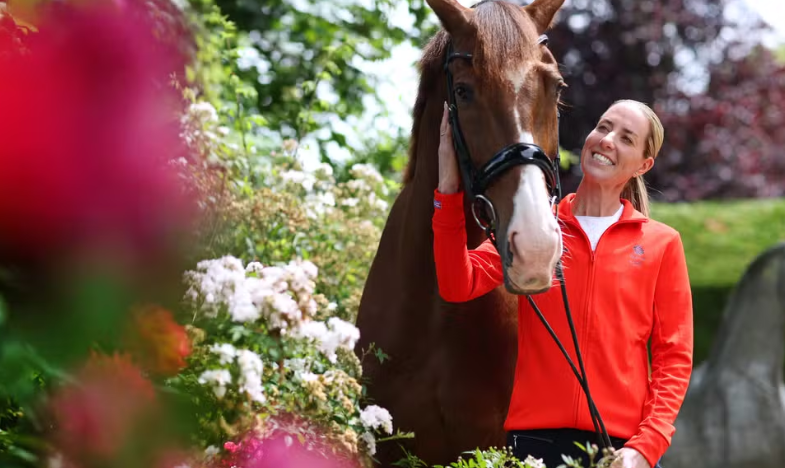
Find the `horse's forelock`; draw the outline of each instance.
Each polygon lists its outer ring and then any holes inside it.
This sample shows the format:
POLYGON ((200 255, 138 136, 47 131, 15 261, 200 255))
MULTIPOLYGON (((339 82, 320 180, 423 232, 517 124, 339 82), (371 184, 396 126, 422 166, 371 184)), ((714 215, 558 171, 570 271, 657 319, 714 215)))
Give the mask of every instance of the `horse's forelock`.
POLYGON ((476 44, 474 54, 474 65, 477 70, 482 70, 479 76, 481 84, 504 79, 505 72, 526 62, 535 60, 534 54, 537 35, 535 26, 527 14, 520 6, 506 2, 488 1, 475 6, 476 12, 473 20, 476 33, 476 44))
MULTIPOLYGON (((504 79, 505 71, 535 59, 533 52, 538 49, 533 46, 536 42, 537 34, 534 24, 520 6, 502 1, 486 0, 475 5, 473 20, 476 43, 473 52, 473 66, 479 71, 479 85, 504 79)), ((417 141, 428 96, 433 99, 437 89, 442 85, 444 77, 442 72, 449 36, 445 31, 441 29, 426 46, 419 64, 421 78, 417 97, 413 111, 413 120, 408 163, 402 180, 405 185, 414 179, 417 152, 421 142, 417 141)), ((435 126, 440 125, 437 121, 426 123, 435 126)))

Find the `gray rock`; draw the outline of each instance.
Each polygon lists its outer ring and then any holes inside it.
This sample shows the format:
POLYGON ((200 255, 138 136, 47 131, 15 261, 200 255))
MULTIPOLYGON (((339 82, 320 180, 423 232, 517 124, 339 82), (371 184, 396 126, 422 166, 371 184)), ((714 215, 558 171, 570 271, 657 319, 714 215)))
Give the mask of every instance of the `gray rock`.
POLYGON ((676 431, 671 446, 663 459, 662 465, 667 468, 784 468, 785 464, 785 388, 783 384, 783 367, 785 356, 785 243, 780 243, 764 252, 750 265, 734 291, 724 312, 723 321, 708 359, 695 370, 683 405, 676 422, 676 431))

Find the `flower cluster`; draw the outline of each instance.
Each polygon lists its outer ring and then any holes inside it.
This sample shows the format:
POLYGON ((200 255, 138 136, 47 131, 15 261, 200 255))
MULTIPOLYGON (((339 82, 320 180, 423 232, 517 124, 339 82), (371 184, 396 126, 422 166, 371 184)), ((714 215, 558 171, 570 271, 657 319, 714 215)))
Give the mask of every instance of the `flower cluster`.
POLYGON ((209 331, 193 353, 199 357, 192 367, 195 382, 209 390, 221 404, 233 409, 245 407, 249 418, 261 410, 265 414, 294 413, 317 422, 322 431, 344 452, 353 456, 375 454, 377 433, 393 434, 392 418, 388 411, 375 405, 362 408, 360 402, 363 392, 359 381, 361 370, 354 348, 360 337, 359 331, 353 324, 333 316, 322 322, 313 318, 319 310, 334 311, 334 305, 318 298, 315 292, 317 269, 310 261, 295 260, 281 266, 266 266, 256 262, 246 264, 231 255, 198 262, 196 269, 183 275, 187 284, 186 303, 194 309, 195 325, 209 331))
POLYGON ((186 297, 196 309, 207 317, 215 317, 225 310, 234 322, 252 322, 263 320, 270 330, 279 330, 284 333, 293 328, 297 328, 315 314, 318 306, 314 291, 314 280, 318 269, 309 261, 293 261, 282 267, 265 267, 257 262, 251 262, 245 268, 240 260, 230 255, 217 259, 205 260, 198 263, 195 271, 186 272, 185 277, 189 287, 186 297))

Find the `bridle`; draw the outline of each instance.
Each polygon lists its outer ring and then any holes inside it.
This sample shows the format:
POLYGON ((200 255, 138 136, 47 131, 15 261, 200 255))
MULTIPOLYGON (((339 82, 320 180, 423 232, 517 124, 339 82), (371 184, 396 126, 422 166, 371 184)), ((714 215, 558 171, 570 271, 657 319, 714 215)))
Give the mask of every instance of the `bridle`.
MULTIPOLYGON (((498 220, 495 207, 489 198, 485 197, 485 192, 492 182, 509 169, 521 165, 534 165, 540 168, 543 172, 550 197, 552 207, 557 208, 562 195, 559 174, 559 149, 552 160, 543 149, 534 143, 514 143, 500 150, 487 162, 477 169, 471 159, 469 151, 459 124, 452 73, 448 67, 454 58, 472 62, 473 56, 469 53, 454 52, 451 39, 447 47, 444 65, 444 71, 446 75, 449 118, 455 152, 457 156, 465 191, 471 200, 471 208, 474 219, 498 251, 496 232, 498 220)), ((530 295, 525 296, 528 301, 562 352, 585 393, 595 431, 604 449, 612 449, 611 441, 602 419, 590 393, 581 352, 568 301, 562 265, 560 260, 556 267, 556 275, 561 287, 562 297, 573 340, 580 369, 579 371, 556 334, 530 295)), ((547 45, 548 39, 546 35, 540 35, 537 45, 547 45)), ((557 142, 558 140, 558 121, 559 115, 557 110, 557 142)))
MULTIPOLYGON (((484 194, 490 184, 502 174, 513 167, 520 165, 534 165, 540 168, 543 172, 551 198, 551 204, 556 205, 561 197, 561 186, 559 176, 559 156, 558 151, 553 159, 549 158, 545 151, 535 143, 514 143, 500 150, 487 162, 477 169, 473 163, 460 126, 453 82, 453 76, 448 65, 455 59, 462 59, 472 62, 473 54, 454 52, 451 40, 448 45, 444 66, 444 70, 447 78, 447 95, 450 123, 455 151, 457 155, 465 191, 472 201, 472 213, 477 223, 484 231, 489 239, 496 245, 497 216, 495 206, 484 194)), ((538 40, 538 44, 547 44, 548 37, 542 34, 538 40)))

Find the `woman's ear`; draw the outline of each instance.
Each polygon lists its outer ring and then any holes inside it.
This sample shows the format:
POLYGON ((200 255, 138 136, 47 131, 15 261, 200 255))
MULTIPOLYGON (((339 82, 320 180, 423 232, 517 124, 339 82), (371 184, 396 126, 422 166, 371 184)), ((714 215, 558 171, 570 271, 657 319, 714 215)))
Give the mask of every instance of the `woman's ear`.
POLYGON ((646 173, 653 167, 654 163, 654 158, 649 157, 645 158, 642 164, 639 168, 635 173, 634 176, 637 177, 641 176, 646 173))

